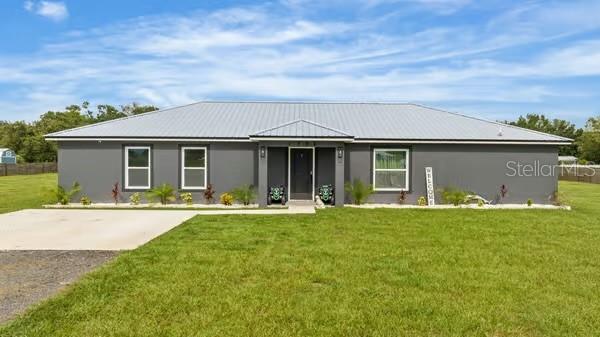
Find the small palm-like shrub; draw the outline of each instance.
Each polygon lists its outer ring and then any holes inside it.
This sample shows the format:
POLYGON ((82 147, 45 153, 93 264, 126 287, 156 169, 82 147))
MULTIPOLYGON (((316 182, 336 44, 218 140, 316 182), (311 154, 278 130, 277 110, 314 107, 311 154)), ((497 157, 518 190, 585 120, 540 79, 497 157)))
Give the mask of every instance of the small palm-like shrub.
POLYGON ((347 182, 345 184, 345 191, 350 194, 354 204, 359 205, 363 204, 374 191, 372 185, 367 185, 363 183, 360 179, 354 179, 353 183, 347 182))
POLYGON ((159 200, 162 205, 166 205, 168 203, 176 200, 174 189, 170 184, 164 183, 159 186, 151 189, 146 193, 147 198, 152 201, 159 200))
POLYGON ((528 199, 527 202, 527 206, 530 206, 528 207, 532 206, 533 202, 532 199, 528 199))
POLYGON ((80 200, 81 204, 84 206, 88 206, 92 204, 91 199, 87 196, 82 196, 80 200))
POLYGON ((220 200, 221 204, 228 206, 230 206, 233 204, 234 198, 230 193, 224 192, 226 193, 221 194, 220 196, 220 200))
POLYGON ((131 206, 132 205, 139 205, 141 201, 141 194, 138 192, 134 192, 129 198, 131 206))
POLYGON ((417 201, 418 206, 427 206, 428 203, 426 198, 424 197, 426 196, 420 196, 417 201))
POLYGON ((187 192, 185 193, 181 193, 180 195, 180 199, 184 202, 189 206, 193 204, 193 198, 191 193, 187 192))
POLYGON ((253 202, 256 198, 256 193, 253 186, 251 185, 246 184, 234 189, 229 193, 234 197, 234 199, 237 201, 243 204, 244 205, 248 205, 253 202))
POLYGON ((467 203, 467 196, 472 193, 453 187, 447 187, 442 190, 442 199, 444 203, 449 204, 456 206, 467 203))
POLYGON ((72 186, 70 190, 66 190, 63 186, 58 185, 55 191, 55 195, 58 203, 62 205, 66 205, 70 203, 71 199, 81 190, 80 185, 77 181, 75 181, 72 186))

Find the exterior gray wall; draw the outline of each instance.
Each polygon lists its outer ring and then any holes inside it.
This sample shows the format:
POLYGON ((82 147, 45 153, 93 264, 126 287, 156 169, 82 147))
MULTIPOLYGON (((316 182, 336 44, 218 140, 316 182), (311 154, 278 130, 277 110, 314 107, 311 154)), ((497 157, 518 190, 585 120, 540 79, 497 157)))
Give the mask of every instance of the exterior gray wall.
MULTIPOLYGON (((417 198, 426 194, 424 167, 433 166, 435 189, 452 186, 472 191, 489 199, 495 199, 499 194, 500 185, 505 184, 508 188, 508 195, 504 202, 524 203, 529 197, 538 203, 547 203, 557 187, 557 176, 508 177, 507 161, 520 162, 526 164, 557 165, 557 146, 503 145, 451 145, 415 144, 408 146, 391 145, 315 143, 233 143, 192 144, 199 146, 208 146, 208 182, 212 184, 217 192, 216 198, 222 193, 243 184, 258 186, 258 201, 266 204, 266 193, 269 182, 267 157, 259 159, 258 150, 260 145, 273 146, 290 146, 345 147, 344 156, 341 160, 335 153, 335 183, 337 205, 344 199, 344 182, 357 178, 372 185, 372 148, 377 147, 408 148, 410 161, 410 188, 407 203, 415 203, 417 198)), ((184 145, 173 142, 139 143, 101 142, 91 141, 87 142, 59 142, 58 161, 59 184, 67 187, 77 180, 82 186, 82 194, 88 195, 94 202, 111 202, 111 188, 117 180, 123 189, 123 145, 152 145, 152 182, 154 186, 164 182, 179 187, 180 161, 179 146, 184 145)), ((397 202, 399 192, 376 192, 369 201, 390 203, 397 202)), ((202 191, 192 193, 196 202, 203 202, 202 191)), ((131 192, 122 192, 122 201, 126 203, 131 192)), ((279 158, 287 163, 287 151, 285 158, 279 158)))
MULTIPOLYGON (((557 175, 546 176, 514 177, 506 176, 513 171, 507 169, 507 162, 512 161, 526 164, 557 165, 558 148, 554 146, 506 145, 413 144, 409 146, 377 144, 347 144, 346 149, 346 180, 350 181, 357 178, 368 184, 372 184, 373 148, 409 148, 410 190, 406 203, 416 203, 417 197, 426 195, 425 178, 425 167, 429 166, 433 167, 436 198, 439 203, 440 193, 436 190, 451 186, 471 191, 491 200, 499 197, 501 184, 508 187, 508 194, 503 203, 524 203, 530 198, 537 203, 547 203, 557 188, 557 175)), ((398 201, 399 192, 380 192, 373 193, 369 200, 371 202, 394 203, 398 201)), ((349 202, 348 195, 345 200, 349 202)))
POLYGON ((316 152, 315 156, 316 160, 315 167, 316 171, 315 175, 316 181, 315 193, 318 193, 317 188, 322 185, 328 184, 335 185, 335 148, 316 148, 316 152))
MULTIPOLYGON (((119 181, 122 202, 128 202, 128 197, 136 191, 124 191, 123 180, 123 164, 124 156, 123 145, 152 145, 152 164, 151 179, 153 187, 166 182, 179 189, 180 184, 180 152, 179 147, 183 145, 206 146, 208 151, 208 181, 216 191, 215 202, 220 194, 243 184, 258 185, 257 156, 257 143, 230 143, 190 144, 170 142, 138 143, 101 142, 92 141, 88 142, 59 142, 58 161, 59 185, 69 187, 74 181, 78 181, 82 187, 81 195, 87 195, 95 202, 112 202, 111 190, 114 183, 119 181)), ((204 202, 202 190, 192 192, 195 201, 200 203, 204 202)))
POLYGON ((268 147, 268 185, 269 187, 282 185, 288 188, 288 167, 287 169, 288 161, 288 147, 268 147))

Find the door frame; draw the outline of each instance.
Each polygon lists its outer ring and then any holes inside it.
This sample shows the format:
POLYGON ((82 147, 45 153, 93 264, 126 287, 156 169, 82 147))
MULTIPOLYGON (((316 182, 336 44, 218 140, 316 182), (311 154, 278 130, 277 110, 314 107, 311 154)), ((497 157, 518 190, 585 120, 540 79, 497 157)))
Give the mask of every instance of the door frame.
POLYGON ((291 149, 312 149, 312 171, 311 180, 312 192, 311 201, 314 201, 315 195, 315 146, 288 146, 288 201, 294 201, 294 199, 291 199, 291 149))

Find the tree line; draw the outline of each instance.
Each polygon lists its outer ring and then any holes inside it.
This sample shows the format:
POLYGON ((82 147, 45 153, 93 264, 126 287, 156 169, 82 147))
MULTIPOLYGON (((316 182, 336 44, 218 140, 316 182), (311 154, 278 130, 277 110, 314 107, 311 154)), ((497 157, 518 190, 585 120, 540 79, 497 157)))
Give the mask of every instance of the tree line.
MULTIPOLYGON (((40 162, 57 161, 57 147, 55 142, 47 142, 44 138, 45 134, 133 115, 158 110, 155 106, 134 103, 117 107, 106 104, 97 105, 95 109, 91 109, 88 101, 81 104, 67 106, 64 111, 48 111, 37 120, 32 122, 18 121, 12 122, 0 121, 0 147, 9 148, 17 152, 19 162, 40 162)), ((549 119, 542 114, 528 114, 520 117, 515 121, 504 121, 504 123, 529 129, 574 139, 573 145, 561 146, 559 150, 559 155, 570 155, 579 158, 583 163, 588 162, 600 163, 600 116, 588 120, 584 128, 577 128, 576 125, 566 120, 558 119, 549 119)))
POLYGON ((555 135, 569 138, 574 140, 573 144, 559 147, 559 155, 577 157, 581 163, 586 163, 591 162, 596 163, 600 163, 600 116, 588 119, 584 128, 577 128, 576 125, 568 121, 560 119, 549 119, 542 114, 528 114, 520 117, 515 121, 505 121, 504 123, 533 130, 555 135))
POLYGON ((81 104, 67 106, 64 111, 49 111, 43 114, 36 120, 32 122, 18 121, 12 122, 0 121, 0 147, 10 148, 16 152, 18 162, 52 162, 57 160, 57 147, 56 142, 49 142, 44 139, 44 135, 68 129, 92 124, 143 113, 158 110, 156 106, 133 103, 117 107, 106 104, 96 105, 95 110, 91 108, 88 101, 81 104))

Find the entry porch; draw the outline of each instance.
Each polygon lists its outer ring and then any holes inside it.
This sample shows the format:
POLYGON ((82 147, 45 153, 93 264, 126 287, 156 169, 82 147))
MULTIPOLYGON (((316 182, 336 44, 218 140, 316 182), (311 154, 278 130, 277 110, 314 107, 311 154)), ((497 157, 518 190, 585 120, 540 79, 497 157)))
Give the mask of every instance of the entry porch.
POLYGON ((314 200, 319 193, 319 188, 325 185, 331 185, 334 190, 333 198, 336 206, 344 206, 344 142, 300 141, 259 142, 258 201, 261 206, 266 205, 270 188, 284 187, 284 198, 291 201, 300 200, 314 200))

